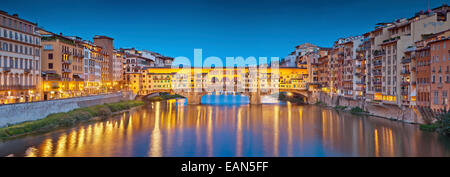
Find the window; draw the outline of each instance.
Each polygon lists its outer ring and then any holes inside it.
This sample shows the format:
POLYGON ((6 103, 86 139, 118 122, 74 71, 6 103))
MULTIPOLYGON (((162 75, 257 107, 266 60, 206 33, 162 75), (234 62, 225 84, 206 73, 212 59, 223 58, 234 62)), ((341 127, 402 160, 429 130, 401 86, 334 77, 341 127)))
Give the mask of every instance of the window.
POLYGON ((14 64, 14 60, 11 56, 9 60, 10 62, 9 61, 10 65, 10 68, 13 68, 14 64))
POLYGON ((442 104, 445 105, 447 101, 447 91, 442 91, 442 104))
POLYGON ((53 54, 51 53, 48 54, 48 59, 53 59, 53 54))
POLYGON ((53 63, 49 63, 48 66, 49 69, 53 69, 53 63))
POLYGON ((439 95, 438 91, 434 91, 433 95, 434 93, 433 100, 433 104, 438 104, 439 96, 439 95))
POLYGON ((18 68, 19 63, 18 58, 15 58, 14 64, 14 68, 18 68))
POLYGON ((53 46, 51 45, 44 45, 44 50, 53 50, 53 46))
POLYGON ((435 80, 435 75, 433 75, 432 78, 432 83, 436 83, 435 82, 436 78, 435 80))

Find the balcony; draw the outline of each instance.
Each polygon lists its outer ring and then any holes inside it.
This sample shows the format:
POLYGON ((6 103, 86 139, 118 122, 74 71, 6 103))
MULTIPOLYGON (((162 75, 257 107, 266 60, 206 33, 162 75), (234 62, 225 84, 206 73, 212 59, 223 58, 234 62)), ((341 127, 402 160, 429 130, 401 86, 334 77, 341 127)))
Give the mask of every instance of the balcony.
POLYGON ((72 55, 72 52, 68 50, 62 50, 62 52, 63 54, 72 55))
POLYGON ((376 76, 382 76, 382 73, 380 72, 374 72, 373 75, 376 76))
POLYGON ((401 94, 405 96, 408 96, 409 95, 408 91, 402 91, 401 94))
POLYGON ((381 81, 377 81, 372 83, 375 85, 382 85, 382 82, 381 81))
POLYGON ((402 59, 402 62, 400 63, 404 64, 411 63, 411 58, 405 58, 407 59, 402 59))
POLYGON ((357 60, 361 61, 365 60, 365 58, 361 56, 357 56, 356 59, 357 60))
POLYGON ((27 68, 29 69, 24 69, 24 73, 28 73, 27 74, 31 72, 31 69, 27 68))
POLYGON ((8 85, 6 86, 0 86, 0 90, 4 91, 9 90, 25 90, 36 89, 36 86, 34 85, 8 85))
POLYGON ((382 63, 380 62, 374 62, 373 65, 375 67, 381 67, 382 65, 382 63))
POLYGON ((401 73, 403 75, 409 75, 411 72, 408 70, 402 70, 401 73))
POLYGON ((373 52, 373 56, 374 58, 379 57, 385 55, 385 51, 381 50, 376 50, 373 52))
POLYGON ((355 77, 358 78, 359 78, 365 75, 364 73, 360 72, 355 72, 355 77))
POLYGON ((410 84, 410 82, 404 81, 402 83, 401 81, 401 86, 409 86, 410 84))
POLYGON ((11 68, 9 67, 2 67, 2 72, 6 73, 11 71, 11 68))
POLYGON ((69 64, 70 66, 71 62, 70 60, 62 60, 62 63, 65 64, 69 64))
POLYGON ((63 68, 62 71, 64 73, 71 73, 72 72, 71 69, 63 68))

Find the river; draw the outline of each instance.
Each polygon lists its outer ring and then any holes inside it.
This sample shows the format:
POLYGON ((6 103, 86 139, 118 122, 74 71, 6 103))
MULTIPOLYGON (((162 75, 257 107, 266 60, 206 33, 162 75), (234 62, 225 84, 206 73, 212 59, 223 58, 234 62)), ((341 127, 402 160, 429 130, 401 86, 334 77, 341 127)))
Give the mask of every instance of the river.
POLYGON ((28 156, 60 157, 89 156, 99 157, 110 156, 130 156, 209 157, 227 157, 242 156, 246 157, 261 156, 268 157, 289 156, 309 157, 386 156, 450 156, 450 138, 433 133, 421 131, 418 126, 374 117, 356 116, 351 114, 313 105, 296 105, 288 103, 266 104, 256 106, 247 104, 249 99, 239 96, 206 96, 202 99, 203 105, 187 105, 184 99, 154 102, 139 108, 97 122, 83 123, 75 127, 37 135, 31 135, 16 139, 0 142, 0 156, 28 156))

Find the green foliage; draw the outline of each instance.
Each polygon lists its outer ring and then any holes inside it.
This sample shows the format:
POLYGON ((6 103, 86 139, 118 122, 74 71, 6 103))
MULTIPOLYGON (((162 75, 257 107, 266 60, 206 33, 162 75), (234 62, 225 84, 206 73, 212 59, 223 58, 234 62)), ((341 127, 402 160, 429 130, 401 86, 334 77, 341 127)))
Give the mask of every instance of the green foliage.
POLYGON ((448 112, 439 116, 439 120, 435 123, 438 125, 437 131, 442 134, 446 136, 450 136, 450 112, 448 112))
POLYGON ((426 131, 435 131, 441 134, 446 136, 450 136, 450 112, 445 112, 438 117, 438 121, 434 122, 436 123, 425 125, 420 125, 420 129, 426 131))
POLYGON ((344 110, 348 107, 346 106, 341 106, 337 105, 339 106, 335 106, 334 109, 337 110, 344 110))
POLYGON ((361 114, 366 112, 361 108, 359 107, 354 107, 349 111, 353 114, 361 114))
POLYGON ((435 124, 421 124, 420 126, 420 130, 433 132, 437 130, 436 129, 439 127, 435 124))
POLYGON ((63 113, 57 113, 48 115, 47 117, 39 120, 27 122, 11 126, 10 127, 0 128, 0 138, 7 138, 13 136, 21 135, 26 133, 37 132, 44 132, 52 130, 61 127, 69 127, 74 125, 77 123, 90 120, 91 118, 100 116, 102 117, 106 117, 110 115, 114 112, 116 112, 124 110, 144 104, 142 101, 124 101, 116 103, 107 104, 75 109, 71 111, 63 113))
POLYGON ((323 102, 319 101, 315 103, 315 105, 322 106, 327 106, 327 104, 323 102))
POLYGON ((184 98, 183 96, 176 94, 172 95, 167 93, 160 93, 159 96, 155 96, 148 98, 144 99, 147 101, 160 101, 174 99, 180 98, 184 98))

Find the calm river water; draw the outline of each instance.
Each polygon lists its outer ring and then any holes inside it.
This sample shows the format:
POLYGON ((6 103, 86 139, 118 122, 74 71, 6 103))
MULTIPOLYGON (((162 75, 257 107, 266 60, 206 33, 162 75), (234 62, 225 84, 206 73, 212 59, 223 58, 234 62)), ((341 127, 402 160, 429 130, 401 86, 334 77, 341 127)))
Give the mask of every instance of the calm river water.
POLYGON ((185 100, 172 100, 164 102, 155 102, 129 112, 99 122, 85 123, 73 128, 61 130, 39 135, 34 135, 4 142, 0 142, 0 156, 142 156, 215 156, 219 157, 246 156, 312 156, 316 157, 329 156, 450 156, 450 139, 434 133, 420 131, 417 125, 396 122, 380 118, 356 116, 346 113, 311 105, 301 106, 288 103, 272 104, 266 104, 258 106, 247 105, 248 99, 238 96, 205 96, 202 101, 204 105, 193 106, 185 104, 185 100))

